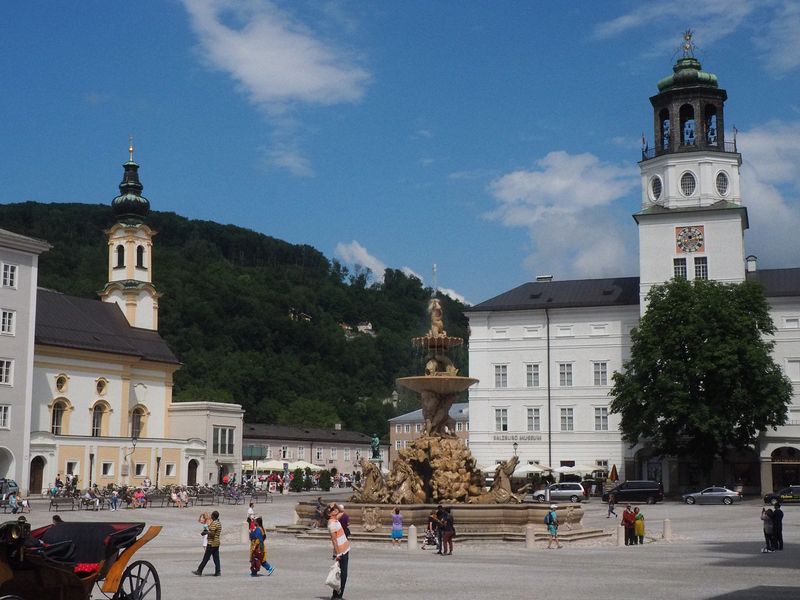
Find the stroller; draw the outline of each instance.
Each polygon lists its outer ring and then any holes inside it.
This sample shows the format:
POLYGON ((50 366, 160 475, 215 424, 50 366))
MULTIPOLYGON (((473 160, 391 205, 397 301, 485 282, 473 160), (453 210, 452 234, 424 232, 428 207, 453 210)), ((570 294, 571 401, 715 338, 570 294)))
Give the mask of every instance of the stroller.
POLYGON ((438 543, 435 531, 430 529, 426 529, 425 536, 422 544, 420 549, 425 550, 429 546, 436 548, 438 547, 438 543))

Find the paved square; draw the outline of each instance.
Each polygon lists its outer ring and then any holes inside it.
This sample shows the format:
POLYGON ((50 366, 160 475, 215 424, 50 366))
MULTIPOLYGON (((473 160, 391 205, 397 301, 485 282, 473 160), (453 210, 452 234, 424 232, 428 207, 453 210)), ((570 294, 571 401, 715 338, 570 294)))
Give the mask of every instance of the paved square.
MULTIPOLYGON (((562 550, 527 549, 520 543, 459 543, 456 537, 454 556, 440 557, 429 551, 390 548, 388 534, 386 544, 354 542, 345 598, 376 600, 493 598, 498 599, 562 598, 601 599, 748 599, 799 599, 800 507, 786 506, 784 523, 785 551, 762 555, 763 538, 759 517, 763 504, 755 499, 733 506, 686 506, 671 500, 655 506, 641 506, 647 521, 647 536, 656 540, 639 547, 617 547, 615 539, 566 545, 562 550), (674 537, 669 543, 660 539, 664 518, 671 520, 674 537)), ((247 506, 218 506, 224 529, 221 554, 223 577, 191 575, 202 555, 200 528, 196 521, 201 509, 156 508, 138 511, 98 512, 60 512, 65 521, 140 520, 164 526, 163 533, 137 553, 135 557, 154 563, 162 580, 162 599, 171 600, 198 598, 248 598, 317 599, 331 596, 323 582, 330 564, 330 543, 299 541, 290 536, 268 535, 269 560, 276 568, 273 576, 249 577, 248 548, 241 537, 247 506)), ((268 525, 292 522, 295 496, 277 498, 274 503, 256 505, 268 525)), ((585 525, 610 529, 617 524, 606 517, 606 507, 595 498, 586 505, 585 525)), ((36 503, 29 519, 35 527, 50 521, 45 504, 36 503)))

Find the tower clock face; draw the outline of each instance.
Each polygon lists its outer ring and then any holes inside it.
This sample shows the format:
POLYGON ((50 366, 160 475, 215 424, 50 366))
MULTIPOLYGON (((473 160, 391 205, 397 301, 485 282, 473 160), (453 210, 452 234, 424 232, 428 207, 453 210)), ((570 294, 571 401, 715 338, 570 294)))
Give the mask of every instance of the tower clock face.
POLYGON ((678 252, 696 252, 704 250, 704 230, 703 226, 686 226, 676 228, 676 244, 678 252))

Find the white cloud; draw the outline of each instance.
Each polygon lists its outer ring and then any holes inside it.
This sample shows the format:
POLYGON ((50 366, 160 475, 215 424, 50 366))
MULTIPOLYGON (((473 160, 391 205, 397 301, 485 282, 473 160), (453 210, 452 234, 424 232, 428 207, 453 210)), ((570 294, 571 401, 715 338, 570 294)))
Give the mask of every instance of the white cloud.
POLYGON ((636 3, 629 12, 597 25, 592 34, 593 39, 605 40, 617 37, 634 30, 645 31, 652 41, 648 56, 661 55, 666 51, 678 49, 681 40, 677 36, 676 25, 685 22, 686 16, 691 15, 691 24, 699 56, 719 40, 745 27, 753 33, 753 43, 759 51, 765 67, 772 75, 780 77, 800 66, 800 5, 794 0, 736 0, 707 0, 700 2, 693 0, 661 0, 656 2, 636 3))
POLYGON ((400 270, 407 276, 409 277, 413 277, 418 279, 422 282, 424 283, 424 281, 423 277, 416 272, 414 270, 407 266, 403 266, 400 270))
POLYGON ((520 170, 499 177, 490 184, 489 189, 499 205, 488 216, 510 227, 521 227, 527 229, 531 239, 531 251, 524 264, 534 274, 551 273, 560 278, 575 277, 599 277, 609 275, 619 275, 622 271, 634 269, 633 253, 627 248, 621 225, 611 209, 613 204, 636 188, 638 179, 635 169, 601 162, 596 156, 589 154, 571 155, 562 151, 549 153, 530 170, 520 170))
POLYGON ((228 73, 241 87, 253 103, 272 111, 280 112, 291 102, 327 105, 342 102, 352 102, 361 98, 371 75, 341 49, 316 37, 311 29, 267 0, 241 3, 230 0, 184 0, 184 5, 190 16, 192 26, 199 39, 201 52, 210 66, 228 73))
POLYGON ((454 290, 449 288, 438 287, 437 290, 441 293, 446 295, 453 299, 458 301, 468 306, 473 304, 465 298, 465 297, 454 290))
MULTIPOLYGON (((293 108, 301 106, 324 106, 342 103, 356 102, 362 98, 371 76, 352 54, 318 31, 324 25, 316 21, 317 32, 283 8, 268 0, 250 0, 244 3, 233 0, 182 0, 197 38, 199 52, 208 67, 227 73, 235 82, 238 90, 269 116, 271 125, 276 128, 275 147, 266 152, 267 163, 300 176, 313 176, 312 165, 298 147, 297 132, 299 125, 287 116, 293 108)), ((323 7, 325 22, 333 25, 333 35, 341 37, 353 30, 338 10, 334 12, 340 16, 335 18, 323 7)))
POLYGON ((370 269, 375 280, 379 282, 383 282, 386 265, 381 260, 369 253, 367 249, 354 239, 353 241, 347 244, 343 243, 338 243, 335 248, 334 254, 348 264, 361 266, 370 269))
POLYGON ((758 255, 761 266, 766 268, 793 266, 800 264, 800 246, 797 242, 800 229, 800 122, 773 121, 746 131, 740 131, 737 138, 737 145, 744 158, 741 173, 742 199, 748 210, 751 229, 747 233, 747 252, 758 255))

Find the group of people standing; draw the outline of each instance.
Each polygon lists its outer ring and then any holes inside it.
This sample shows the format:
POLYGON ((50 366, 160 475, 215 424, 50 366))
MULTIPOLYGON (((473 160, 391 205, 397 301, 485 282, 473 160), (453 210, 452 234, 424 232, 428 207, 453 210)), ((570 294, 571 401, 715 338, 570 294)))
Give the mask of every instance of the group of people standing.
POLYGON ((779 550, 783 550, 783 520, 784 514, 779 503, 775 503, 774 508, 768 509, 762 509, 761 518, 763 525, 763 529, 765 540, 765 545, 762 549, 762 553, 770 553, 779 550))
POLYGON ((436 546, 438 555, 452 555, 453 549, 453 541, 456 535, 453 516, 449 507, 445 509, 442 505, 438 505, 436 509, 429 514, 425 538, 421 547, 424 551, 429 546, 436 546))
POLYGON ((622 515, 622 522, 625 532, 625 545, 640 545, 644 544, 645 526, 645 522, 644 517, 638 506, 632 509, 629 503, 622 515))

